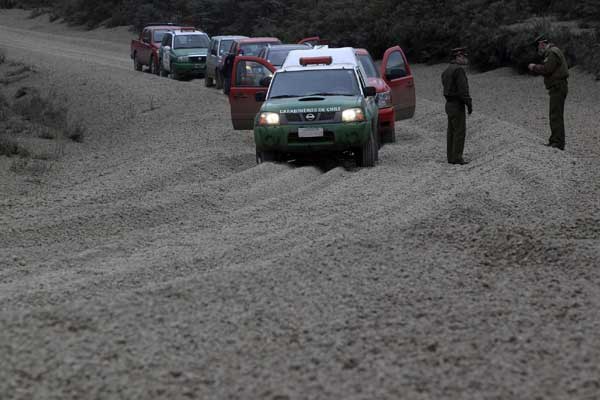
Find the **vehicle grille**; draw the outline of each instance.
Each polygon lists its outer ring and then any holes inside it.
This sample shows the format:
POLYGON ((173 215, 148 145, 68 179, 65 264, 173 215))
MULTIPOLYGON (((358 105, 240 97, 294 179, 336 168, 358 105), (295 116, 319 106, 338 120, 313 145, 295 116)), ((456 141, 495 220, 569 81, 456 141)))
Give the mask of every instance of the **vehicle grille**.
POLYGON ((336 117, 336 112, 322 112, 320 113, 312 113, 315 117, 314 119, 310 120, 306 118, 306 115, 311 113, 288 113, 284 114, 285 118, 286 118, 287 122, 291 123, 298 122, 320 122, 335 121, 336 117))
POLYGON ((204 56, 191 56, 193 57, 189 57, 190 62, 199 63, 205 63, 206 61, 206 57, 204 56))
POLYGON ((333 143, 335 140, 335 134, 331 131, 324 131, 324 137, 319 137, 301 138, 298 136, 298 132, 290 132, 288 135, 288 143, 333 143))

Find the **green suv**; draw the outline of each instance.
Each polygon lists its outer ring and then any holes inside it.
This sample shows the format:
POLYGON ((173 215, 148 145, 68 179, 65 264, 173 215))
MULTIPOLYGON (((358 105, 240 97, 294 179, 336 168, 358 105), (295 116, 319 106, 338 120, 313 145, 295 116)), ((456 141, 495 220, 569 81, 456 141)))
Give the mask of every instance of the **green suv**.
POLYGON ((172 78, 177 80, 183 77, 204 77, 206 70, 206 61, 210 39, 206 33, 193 29, 182 28, 170 31, 164 35, 159 52, 159 73, 162 77, 170 75, 172 78))
POLYGON ((352 152, 359 166, 370 167, 376 163, 378 148, 377 134, 378 120, 378 107, 375 101, 375 88, 366 85, 366 75, 356 57, 354 50, 350 48, 334 49, 325 48, 310 50, 296 50, 289 53, 282 67, 276 70, 268 61, 255 57, 236 57, 232 77, 233 81, 229 98, 234 129, 254 129, 257 162, 285 160, 287 156, 302 152, 352 152))

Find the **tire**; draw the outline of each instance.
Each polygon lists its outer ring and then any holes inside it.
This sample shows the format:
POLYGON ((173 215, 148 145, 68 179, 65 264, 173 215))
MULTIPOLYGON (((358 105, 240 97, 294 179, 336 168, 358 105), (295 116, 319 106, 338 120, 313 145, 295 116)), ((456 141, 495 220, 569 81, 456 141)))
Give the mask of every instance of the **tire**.
POLYGON ((150 59, 150 63, 149 68, 150 73, 154 75, 159 75, 159 69, 157 65, 157 63, 155 63, 154 57, 153 55, 150 59))
POLYGON ((385 128, 381 133, 381 143, 394 143, 396 142, 396 138, 394 129, 390 128, 385 128))
POLYGON ((159 72, 159 76, 163 77, 167 77, 168 76, 168 72, 163 69, 162 60, 159 63, 159 68, 158 66, 159 72))
POLYGON ((175 80, 179 80, 180 79, 179 75, 173 67, 172 63, 170 66, 170 77, 175 80))
POLYGON ((215 74, 215 81, 216 79, 215 85, 216 89, 221 90, 223 87, 223 79, 218 70, 215 74))
POLYGON ((279 160, 278 153, 273 151, 259 151, 257 148, 256 153, 256 158, 257 164, 260 164, 266 162, 275 162, 279 160))
POLYGON ((223 79, 223 88, 222 90, 224 95, 229 95, 231 84, 230 79, 223 79))
POLYGON ((214 85, 213 80, 213 78, 206 75, 204 79, 205 87, 212 87, 214 85))
POLYGON ((355 151, 356 162, 359 167, 373 167, 375 164, 375 158, 376 154, 375 143, 373 136, 373 133, 371 133, 366 143, 355 151))
POLYGON ((139 61, 137 57, 137 53, 135 53, 134 56, 133 60, 134 68, 135 71, 141 71, 143 70, 143 66, 139 61))

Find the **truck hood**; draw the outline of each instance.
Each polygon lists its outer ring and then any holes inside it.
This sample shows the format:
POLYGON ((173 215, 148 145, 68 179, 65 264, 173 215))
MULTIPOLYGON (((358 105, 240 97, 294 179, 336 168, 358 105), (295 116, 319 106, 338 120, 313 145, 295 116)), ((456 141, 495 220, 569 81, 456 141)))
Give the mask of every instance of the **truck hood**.
POLYGON ((371 78, 367 78, 367 84, 376 88, 376 92, 379 93, 385 92, 390 90, 389 86, 387 84, 382 78, 374 77, 369 77, 371 78))
POLYGON ((332 112, 341 111, 349 108, 362 107, 362 96, 309 96, 299 98, 285 98, 268 100, 263 105, 261 109, 263 111, 276 112, 285 114, 290 113, 299 113, 332 112))
POLYGON ((206 56, 207 54, 208 49, 206 48, 192 48, 190 49, 174 49, 173 51, 176 56, 191 56, 189 55, 198 56, 206 56))

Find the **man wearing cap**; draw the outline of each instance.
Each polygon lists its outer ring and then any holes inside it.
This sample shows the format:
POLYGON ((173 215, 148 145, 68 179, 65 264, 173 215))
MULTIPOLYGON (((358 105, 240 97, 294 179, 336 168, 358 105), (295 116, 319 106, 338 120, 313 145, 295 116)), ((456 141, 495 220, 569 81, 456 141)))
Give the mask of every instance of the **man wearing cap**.
POLYGON ((451 49, 451 60, 449 65, 442 74, 442 80, 444 96, 446 100, 445 110, 448 117, 447 140, 447 157, 448 163, 462 165, 469 163, 463 159, 463 154, 466 131, 466 120, 465 105, 468 111, 468 115, 472 113, 472 101, 469 92, 468 80, 464 68, 468 63, 466 47, 451 49))
POLYGON ((539 36, 536 40, 538 48, 538 53, 544 57, 543 64, 529 64, 528 68, 532 72, 544 76, 544 83, 550 97, 549 114, 551 133, 547 146, 554 147, 564 151, 565 145, 564 106, 568 91, 568 65, 565 57, 561 50, 553 44, 548 41, 544 36, 539 36))

